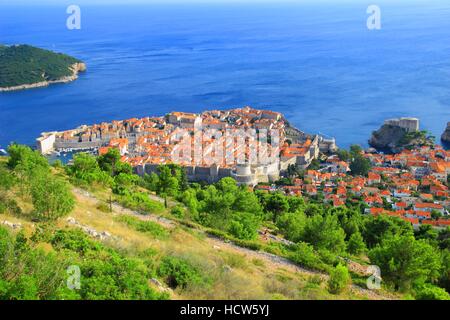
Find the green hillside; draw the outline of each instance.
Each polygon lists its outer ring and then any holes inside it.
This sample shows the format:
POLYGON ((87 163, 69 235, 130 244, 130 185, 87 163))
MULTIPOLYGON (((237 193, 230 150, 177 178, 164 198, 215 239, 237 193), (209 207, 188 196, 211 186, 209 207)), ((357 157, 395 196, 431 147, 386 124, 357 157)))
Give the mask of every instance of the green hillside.
POLYGON ((273 193, 255 192, 239 185, 231 178, 225 178, 214 184, 205 186, 187 182, 184 170, 176 165, 161 165, 156 173, 142 177, 135 175, 130 165, 120 161, 120 152, 114 149, 99 157, 83 153, 75 155, 72 164, 65 166, 59 161, 50 166, 46 159, 26 146, 13 145, 8 148, 9 158, 0 157, 0 258, 0 290, 0 300, 21 299, 236 299, 330 300, 339 299, 403 299, 448 300, 450 262, 449 239, 450 229, 436 230, 425 228, 414 230, 411 225, 396 217, 363 215, 357 207, 351 205, 335 208, 310 200, 273 193), (368 290, 369 266, 380 266, 381 278, 378 289, 368 290), (75 266, 78 270, 79 290, 67 285, 68 269, 75 266))
MULTIPOLYGON (((59 300, 64 299, 249 299, 396 299, 402 296, 386 291, 372 292, 358 285, 358 277, 354 274, 350 280, 346 269, 344 278, 337 279, 330 264, 330 273, 301 266, 326 266, 312 256, 314 249, 297 251, 299 263, 280 257, 289 254, 289 248, 283 248, 282 244, 264 242, 256 236, 251 240, 236 238, 196 223, 189 218, 193 213, 181 203, 170 197, 167 202, 141 186, 144 181, 131 173, 129 166, 115 160, 114 178, 108 170, 112 153, 95 159, 91 155, 79 154, 73 167, 64 167, 57 163, 52 168, 43 157, 25 146, 14 146, 9 149, 10 158, 0 157, 0 258, 0 295, 0 300, 23 299, 59 300), (68 271, 71 266, 79 267, 81 285, 79 289, 68 288, 68 271), (270 251, 281 256, 267 255, 270 251)), ((244 197, 252 197, 250 193, 243 193, 244 197)))
POLYGON ((70 70, 70 66, 81 61, 70 56, 26 45, 6 46, 0 44, 0 87, 9 87, 36 83, 44 81, 50 81, 57 80, 63 77, 72 75, 72 71, 70 70))

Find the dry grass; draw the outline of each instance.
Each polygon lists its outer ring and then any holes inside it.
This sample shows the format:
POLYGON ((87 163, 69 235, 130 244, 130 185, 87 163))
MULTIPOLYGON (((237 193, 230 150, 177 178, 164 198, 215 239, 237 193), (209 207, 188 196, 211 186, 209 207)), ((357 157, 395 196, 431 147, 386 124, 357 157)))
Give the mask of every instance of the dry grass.
MULTIPOLYGON (((280 265, 249 251, 241 251, 232 246, 207 237, 198 231, 174 225, 170 227, 161 225, 169 231, 170 237, 159 239, 145 233, 137 231, 125 223, 116 221, 119 215, 129 214, 128 210, 119 211, 116 207, 111 213, 98 208, 98 200, 75 193, 76 201, 76 207, 70 215, 80 223, 91 227, 100 232, 106 231, 113 235, 117 240, 106 243, 130 256, 143 255, 146 250, 151 250, 158 253, 153 258, 157 264, 159 257, 166 255, 173 255, 184 259, 197 268, 210 282, 203 285, 189 286, 185 290, 176 289, 171 299, 357 299, 365 299, 364 294, 350 290, 338 296, 329 294, 326 288, 326 281, 321 280, 309 274, 297 271, 292 268, 281 268, 280 265)), ((31 233, 34 228, 33 223, 29 220, 8 216, 7 220, 22 223, 27 233, 31 233)), ((56 223, 59 228, 74 227, 67 224, 67 218, 61 218, 56 223)), ((105 192, 97 191, 102 199, 108 199, 110 195, 105 192)), ((20 205, 27 209, 28 204, 24 201, 20 205)), ((150 218, 142 216, 142 220, 150 218)))

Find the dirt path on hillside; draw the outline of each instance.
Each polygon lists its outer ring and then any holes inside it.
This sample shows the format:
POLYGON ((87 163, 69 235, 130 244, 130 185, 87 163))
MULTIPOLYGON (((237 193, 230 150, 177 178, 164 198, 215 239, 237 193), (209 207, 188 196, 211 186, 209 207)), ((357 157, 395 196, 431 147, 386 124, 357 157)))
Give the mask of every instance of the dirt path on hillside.
MULTIPOLYGON (((329 277, 328 275, 319 271, 311 270, 305 268, 285 258, 276 255, 261 251, 255 251, 247 248, 241 247, 229 241, 218 238, 208 234, 202 230, 192 228, 198 232, 206 235, 205 241, 209 243, 211 247, 217 250, 222 250, 233 251, 244 255, 250 259, 258 259, 263 260, 266 265, 276 268, 282 268, 292 272, 305 274, 310 276, 319 275, 325 282, 329 277)), ((167 228, 175 228, 180 223, 154 214, 149 214, 143 215, 140 213, 124 207, 116 203, 112 203, 112 208, 115 213, 132 215, 142 220, 155 222, 167 228)), ((366 289, 356 285, 351 285, 351 291, 367 296, 369 299, 382 300, 394 299, 396 297, 379 293, 373 290, 366 289)), ((101 201, 89 192, 78 188, 73 188, 73 192, 84 201, 96 204, 101 201)))

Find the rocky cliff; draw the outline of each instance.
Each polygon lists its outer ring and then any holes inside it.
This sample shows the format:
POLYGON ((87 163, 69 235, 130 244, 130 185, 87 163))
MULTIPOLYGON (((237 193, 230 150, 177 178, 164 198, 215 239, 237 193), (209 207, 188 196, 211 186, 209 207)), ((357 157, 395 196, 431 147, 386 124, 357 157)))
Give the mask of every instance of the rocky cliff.
POLYGON ((396 153, 400 152, 404 149, 418 146, 429 145, 433 145, 434 141, 429 137, 427 136, 427 132, 423 131, 418 131, 408 132, 406 129, 399 126, 388 124, 384 124, 381 128, 373 132, 371 137, 369 141, 370 146, 379 150, 391 152, 396 153))
POLYGON ((68 68, 72 71, 72 75, 68 76, 65 76, 55 80, 40 81, 40 82, 9 87, 0 87, 0 92, 4 92, 21 90, 34 88, 45 87, 51 84, 62 83, 67 83, 76 80, 79 72, 86 72, 87 68, 85 63, 75 63, 68 68))
POLYGON ((441 139, 443 142, 450 143, 450 122, 448 122, 447 125, 447 127, 443 134, 442 133, 441 139))
POLYGON ((385 124, 378 130, 373 132, 371 137, 369 141, 369 145, 374 148, 379 149, 386 149, 395 152, 395 150, 398 146, 401 140, 406 134, 406 130, 397 126, 389 125, 385 124))

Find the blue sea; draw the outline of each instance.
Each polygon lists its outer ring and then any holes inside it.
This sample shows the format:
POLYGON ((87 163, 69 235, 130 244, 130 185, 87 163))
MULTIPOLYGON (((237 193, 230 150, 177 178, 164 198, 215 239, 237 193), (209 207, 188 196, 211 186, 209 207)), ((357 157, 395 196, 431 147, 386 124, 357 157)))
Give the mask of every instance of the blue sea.
POLYGON ((89 70, 75 82, 19 92, 0 93, 0 148, 4 148, 12 141, 29 144, 43 131, 71 129, 80 125, 136 117, 159 115, 172 111, 200 112, 212 108, 234 108, 248 105, 283 112, 293 125, 309 133, 320 133, 335 137, 339 146, 347 147, 354 142, 365 146, 372 131, 377 129, 386 118, 405 116, 420 117, 422 128, 439 137, 450 119, 450 1, 419 1, 381 2, 381 30, 368 30, 366 26, 368 2, 364 1, 334 3, 249 4, 117 5, 81 6, 81 30, 68 30, 66 26, 66 5, 28 6, 0 5, 0 44, 28 44, 72 55, 86 62, 89 70))

